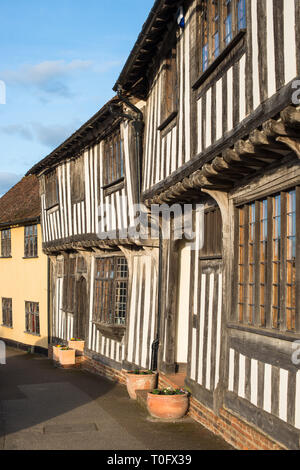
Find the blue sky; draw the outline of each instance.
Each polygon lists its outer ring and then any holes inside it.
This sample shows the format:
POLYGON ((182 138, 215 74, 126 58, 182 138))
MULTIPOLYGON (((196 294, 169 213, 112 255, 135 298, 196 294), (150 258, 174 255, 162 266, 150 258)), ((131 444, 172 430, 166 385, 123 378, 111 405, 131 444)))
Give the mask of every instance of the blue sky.
POLYGON ((0 0, 0 80, 6 84, 6 104, 0 104, 0 195, 4 193, 24 175, 32 165, 46 156, 95 113, 114 95, 112 88, 122 68, 153 5, 154 0, 70 0, 0 0))

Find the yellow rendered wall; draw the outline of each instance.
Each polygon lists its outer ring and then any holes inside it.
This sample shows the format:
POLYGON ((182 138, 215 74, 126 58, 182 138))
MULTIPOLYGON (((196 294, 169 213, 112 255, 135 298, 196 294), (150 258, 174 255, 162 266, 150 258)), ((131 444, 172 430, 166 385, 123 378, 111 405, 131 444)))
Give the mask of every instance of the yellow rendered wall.
POLYGON ((0 338, 8 339, 28 345, 36 345, 44 348, 48 348, 47 314, 47 256, 42 253, 42 239, 41 226, 38 224, 38 258, 24 259, 24 227, 11 228, 11 259, 0 258, 0 338), (25 301, 39 302, 40 336, 30 334, 25 332, 25 301), (2 314, 2 297, 8 298, 12 298, 12 309, 13 329, 2 326, 3 321, 2 314))

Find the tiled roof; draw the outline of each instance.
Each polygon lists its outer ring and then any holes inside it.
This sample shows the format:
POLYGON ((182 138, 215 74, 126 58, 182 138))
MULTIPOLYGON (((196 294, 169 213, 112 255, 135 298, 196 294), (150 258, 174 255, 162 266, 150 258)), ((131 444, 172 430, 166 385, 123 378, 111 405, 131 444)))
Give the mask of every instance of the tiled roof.
POLYGON ((31 175, 25 177, 7 192, 0 200, 0 225, 10 224, 23 222, 34 219, 39 217, 41 212, 39 191, 39 185, 37 177, 35 175, 31 175))

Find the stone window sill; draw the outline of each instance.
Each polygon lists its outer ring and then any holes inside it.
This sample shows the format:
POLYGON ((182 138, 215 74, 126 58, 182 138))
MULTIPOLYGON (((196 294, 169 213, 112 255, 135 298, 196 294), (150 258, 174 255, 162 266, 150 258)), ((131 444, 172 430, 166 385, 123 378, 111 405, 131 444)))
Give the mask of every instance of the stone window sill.
POLYGON ((24 333, 32 336, 41 337, 41 334, 31 332, 27 331, 24 331, 24 333))

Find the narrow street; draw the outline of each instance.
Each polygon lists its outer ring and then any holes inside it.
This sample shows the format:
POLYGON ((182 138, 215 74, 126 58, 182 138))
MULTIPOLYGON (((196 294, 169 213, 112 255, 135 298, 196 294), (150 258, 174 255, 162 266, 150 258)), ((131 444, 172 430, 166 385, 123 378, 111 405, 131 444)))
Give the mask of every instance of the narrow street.
POLYGON ((64 370, 53 367, 52 362, 45 357, 36 354, 32 355, 11 348, 7 349, 7 364, 0 366, 0 450, 135 450, 225 450, 231 448, 226 443, 209 432, 201 426, 188 418, 181 423, 172 424, 151 421, 145 411, 135 402, 129 399, 125 388, 102 378, 77 370, 64 370))

